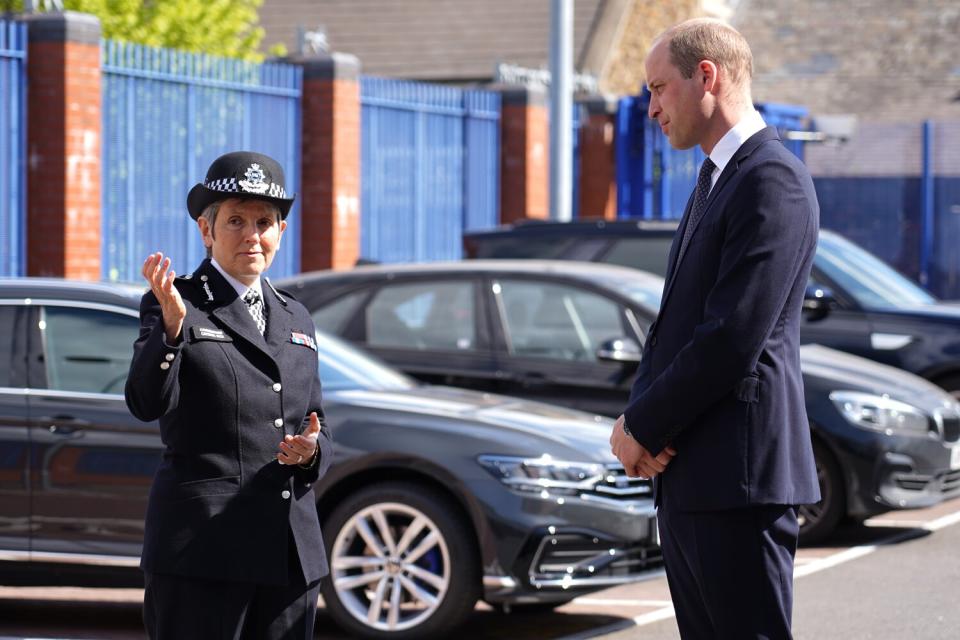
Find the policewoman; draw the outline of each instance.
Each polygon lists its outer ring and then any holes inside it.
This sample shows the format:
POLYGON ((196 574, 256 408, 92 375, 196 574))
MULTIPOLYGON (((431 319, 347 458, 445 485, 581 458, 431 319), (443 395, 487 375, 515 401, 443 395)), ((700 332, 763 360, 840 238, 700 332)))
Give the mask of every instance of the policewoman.
POLYGON ((192 188, 187 199, 188 212, 197 223, 208 256, 191 275, 176 278, 170 259, 157 252, 147 257, 142 272, 150 287, 140 303, 141 326, 125 391, 128 407, 141 421, 159 420, 164 453, 150 493, 141 566, 145 574, 144 622, 152 639, 312 639, 319 581, 328 571, 312 486, 331 464, 332 443, 323 418, 314 325, 306 309, 263 277, 279 248, 293 198, 286 195, 283 169, 272 159, 259 153, 233 152, 214 160, 203 183, 192 188))

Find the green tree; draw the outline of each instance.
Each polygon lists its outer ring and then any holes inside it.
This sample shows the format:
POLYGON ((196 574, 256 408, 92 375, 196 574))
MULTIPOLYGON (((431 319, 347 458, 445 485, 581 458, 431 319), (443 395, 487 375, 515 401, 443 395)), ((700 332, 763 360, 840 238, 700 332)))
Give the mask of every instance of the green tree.
MULTIPOLYGON (((159 47, 165 47, 258 61, 264 57, 258 50, 265 32, 259 25, 259 10, 264 0, 63 0, 64 9, 92 14, 100 18, 103 36, 110 39, 159 47)), ((0 8, 10 12, 23 10, 23 0, 0 0, 0 8)), ((271 53, 282 56, 285 52, 281 44, 271 48, 271 53)))

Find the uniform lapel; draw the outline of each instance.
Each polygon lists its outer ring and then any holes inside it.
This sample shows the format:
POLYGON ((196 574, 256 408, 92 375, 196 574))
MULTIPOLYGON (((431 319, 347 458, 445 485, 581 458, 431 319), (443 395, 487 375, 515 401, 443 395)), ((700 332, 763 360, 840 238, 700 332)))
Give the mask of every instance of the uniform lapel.
MULTIPOLYGON (((233 334, 240 337, 261 350, 266 352, 266 344, 256 326, 245 302, 238 296, 236 291, 209 261, 205 260, 192 277, 199 281, 206 299, 203 306, 218 323, 222 325, 233 334)), ((269 326, 269 316, 267 321, 269 326)))
POLYGON ((286 300, 280 296, 265 277, 262 281, 263 298, 267 308, 267 323, 265 335, 267 345, 271 355, 277 355, 286 342, 290 340, 293 328, 291 323, 293 315, 289 308, 286 300))

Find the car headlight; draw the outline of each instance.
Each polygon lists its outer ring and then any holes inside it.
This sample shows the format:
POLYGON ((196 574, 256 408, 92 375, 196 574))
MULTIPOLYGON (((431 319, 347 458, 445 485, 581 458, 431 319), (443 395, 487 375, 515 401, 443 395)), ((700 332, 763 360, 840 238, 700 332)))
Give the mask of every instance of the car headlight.
POLYGON ((917 435, 924 435, 930 432, 930 417, 922 410, 909 404, 884 396, 852 391, 835 391, 828 396, 847 420, 856 426, 889 434, 895 432, 917 435))
POLYGON ((593 489, 604 477, 605 469, 603 464, 556 460, 547 455, 536 458, 528 458, 508 456, 482 455, 478 459, 479 464, 506 485, 515 490, 537 493, 546 492, 553 494, 575 495, 593 489))

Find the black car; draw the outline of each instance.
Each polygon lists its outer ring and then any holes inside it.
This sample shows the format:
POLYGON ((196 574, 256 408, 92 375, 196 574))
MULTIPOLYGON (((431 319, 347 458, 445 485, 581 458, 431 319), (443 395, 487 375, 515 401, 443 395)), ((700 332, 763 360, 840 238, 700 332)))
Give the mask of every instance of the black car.
MULTIPOLYGON (((317 272, 288 279, 284 284, 307 306, 319 327, 353 341, 422 380, 547 401, 610 416, 619 415, 627 400, 646 332, 659 308, 663 279, 655 275, 618 266, 562 261, 477 260, 454 263, 366 266, 343 272, 317 272)), ((844 514, 859 519, 890 509, 927 506, 960 492, 960 407, 951 396, 917 376, 828 348, 810 345, 801 349, 806 398, 823 498, 820 504, 801 509, 801 539, 809 543, 829 533, 844 514)))
MULTIPOLYGON (((931 381, 960 399, 960 306, 943 303, 869 252, 829 230, 822 230, 807 292, 801 335, 802 342, 821 344, 907 370, 931 381)), ((466 257, 510 259, 531 258, 578 260, 621 265, 664 275, 671 242, 678 223, 674 221, 594 221, 566 222, 526 222, 487 231, 469 232, 464 235, 464 252, 466 257)))
MULTIPOLYGON (((661 563, 649 481, 627 478, 608 448, 612 420, 555 406, 463 390, 423 385, 331 336, 318 333, 319 361, 328 421, 334 435, 336 456, 332 469, 315 488, 333 574, 322 585, 327 610, 341 626, 362 636, 407 638, 447 633, 468 615, 478 598, 498 606, 551 608, 593 590, 636 580, 661 563), (382 597, 387 575, 396 575, 396 591, 382 597)), ((142 585, 138 564, 148 489, 160 458, 161 445, 157 423, 140 423, 129 414, 122 394, 138 326, 140 289, 54 280, 0 280, 0 583, 142 585)))

